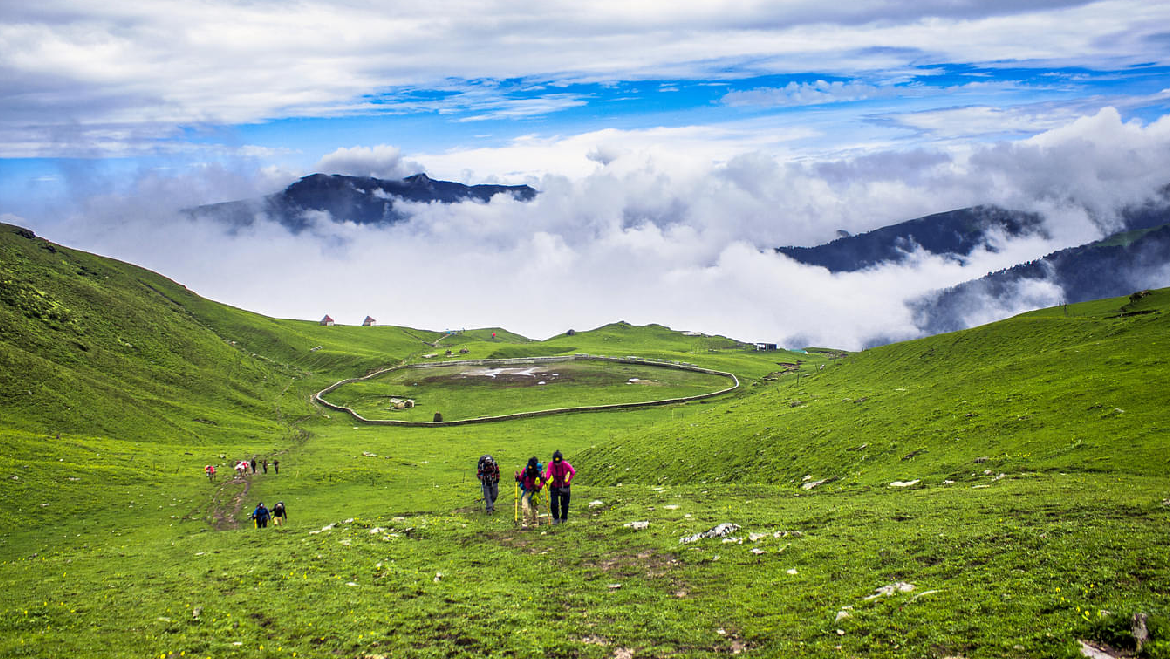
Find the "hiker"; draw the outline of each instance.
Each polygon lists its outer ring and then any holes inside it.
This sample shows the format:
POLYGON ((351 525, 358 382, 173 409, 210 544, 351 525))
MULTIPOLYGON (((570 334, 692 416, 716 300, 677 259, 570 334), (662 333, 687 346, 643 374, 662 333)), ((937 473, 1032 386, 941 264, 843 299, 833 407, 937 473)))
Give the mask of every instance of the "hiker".
POLYGON ((553 524, 561 524, 567 520, 570 497, 570 484, 575 475, 575 470, 570 463, 564 460, 560 450, 556 450, 544 474, 544 480, 549 485, 550 503, 550 509, 553 524))
POLYGON ((241 461, 236 464, 235 469, 237 473, 237 478, 244 476, 247 472, 247 463, 241 461))
POLYGON ((252 457, 250 465, 251 465, 251 473, 256 475, 257 471, 257 462, 255 458, 256 457, 252 457))
POLYGON ((479 460, 477 467, 477 477, 480 481, 487 514, 490 515, 494 513, 494 505, 499 493, 500 470, 492 455, 483 455, 479 460))
POLYGON ((287 512, 283 501, 279 501, 274 507, 271 512, 274 524, 277 526, 281 526, 287 519, 287 512))
POLYGON ((269 511, 261 501, 250 516, 252 517, 255 522, 256 528, 266 528, 267 526, 270 515, 269 511))
POLYGON ((541 475, 541 465, 535 456, 530 458, 524 470, 515 473, 515 478, 521 489, 521 495, 520 499, 523 519, 522 528, 527 525, 527 521, 531 515, 532 526, 537 526, 539 521, 539 493, 543 486, 543 481, 541 475))
POLYGON ((205 466, 205 472, 208 477, 210 482, 215 482, 215 467, 209 464, 205 466))
POLYGON ((268 461, 269 460, 265 459, 262 461, 262 465, 263 473, 267 475, 268 469, 268 461))
POLYGON ((275 474, 279 475, 279 463, 278 459, 273 461, 274 470, 275 474))

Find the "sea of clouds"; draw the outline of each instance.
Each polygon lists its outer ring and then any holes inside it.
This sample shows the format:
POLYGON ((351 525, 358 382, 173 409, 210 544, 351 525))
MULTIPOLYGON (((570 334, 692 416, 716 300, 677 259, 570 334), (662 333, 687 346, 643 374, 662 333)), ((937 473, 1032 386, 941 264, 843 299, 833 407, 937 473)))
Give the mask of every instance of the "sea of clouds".
MULTIPOLYGON (((1143 125, 1108 109, 1023 141, 927 150, 874 152, 834 159, 794 160, 748 150, 719 161, 662 143, 646 148, 631 135, 610 131, 522 148, 571 161, 573 174, 518 175, 504 182, 527 182, 541 192, 531 203, 499 196, 490 203, 404 205, 410 221, 386 227, 339 222, 317 213, 309 230, 297 233, 263 217, 243 228, 188 217, 181 208, 273 193, 307 172, 244 171, 215 166, 180 175, 144 173, 127 194, 88 193, 84 172, 74 173, 78 204, 37 217, 6 217, 55 241, 139 264, 179 281, 203 296, 275 317, 317 319, 327 313, 343 324, 358 324, 368 314, 387 324, 433 329, 500 326, 536 339, 620 320, 798 346, 817 345, 851 349, 920 335, 907 302, 993 271, 1101 237, 1116 229, 1117 209, 1151 198, 1170 181, 1170 117, 1143 125), (799 264, 772 251, 775 246, 820 244, 834 238, 838 229, 856 233, 921 216, 982 203, 1043 213, 1050 237, 996 241, 996 249, 977 252, 961 263, 919 252, 903 263, 843 274, 799 264)), ((459 154, 405 156, 390 145, 339 149, 321 159, 315 171, 399 178, 423 170, 438 179, 459 154)), ((1039 284, 1013 300, 981 300, 970 309, 971 323, 991 321, 1032 307, 1061 303, 1059 290, 1039 284)), ((503 148, 493 155, 501 163, 516 155, 503 148)), ((450 177, 476 183, 474 171, 450 177)))

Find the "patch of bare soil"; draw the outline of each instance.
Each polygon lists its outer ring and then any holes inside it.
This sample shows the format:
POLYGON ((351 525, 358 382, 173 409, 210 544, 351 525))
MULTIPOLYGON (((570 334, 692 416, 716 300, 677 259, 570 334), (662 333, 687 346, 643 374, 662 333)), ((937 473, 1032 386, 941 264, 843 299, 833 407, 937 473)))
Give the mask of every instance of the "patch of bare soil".
POLYGON ((219 531, 239 529, 241 513, 244 500, 247 496, 250 489, 250 479, 243 477, 238 477, 231 480, 226 481, 217 488, 212 498, 210 520, 213 527, 219 531), (237 488, 242 484, 242 489, 237 488))
POLYGON ((631 577, 641 575, 651 578, 665 576, 679 561, 675 555, 667 553, 663 554, 650 551, 644 551, 631 555, 622 555, 610 556, 584 562, 585 566, 597 569, 606 574, 624 577, 631 577))

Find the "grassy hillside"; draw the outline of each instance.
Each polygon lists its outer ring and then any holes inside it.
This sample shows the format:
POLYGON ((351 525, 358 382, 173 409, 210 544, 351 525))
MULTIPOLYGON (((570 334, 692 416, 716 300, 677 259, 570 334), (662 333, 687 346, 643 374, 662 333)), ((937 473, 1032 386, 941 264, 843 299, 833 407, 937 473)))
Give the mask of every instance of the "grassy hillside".
POLYGON ((1034 312, 971 330, 871 349, 808 374, 785 374, 747 400, 673 426, 653 428, 619 446, 596 449, 585 456, 592 467, 605 469, 604 482, 628 481, 685 483, 699 481, 767 482, 799 487, 804 476, 830 480, 825 489, 840 489, 922 479, 922 486, 983 479, 983 470, 1013 473, 1085 472, 1166 475, 1170 459, 1165 410, 1170 402, 1170 368, 1164 348, 1170 335, 1170 292, 1162 289, 1132 305, 1122 298, 1034 312), (670 442, 651 441, 666 434, 670 442), (620 473, 608 467, 622 465, 620 473))
POLYGON ((718 657, 1074 657, 1082 640, 1134 651, 1131 616, 1144 612, 1151 637, 1142 656, 1170 658, 1170 468, 1165 421, 1168 370, 1163 356, 1170 291, 1040 311, 981 328, 850 354, 829 350, 759 353, 731 340, 619 323, 536 342, 492 328, 451 334, 398 327, 323 327, 307 321, 274 320, 207 301, 152 272, 48 244, 3 226, 0 242, 0 657, 718 657), (377 368, 463 350, 474 359, 498 353, 635 355, 690 363, 736 373, 745 384, 735 395, 679 406, 437 429, 368 427, 308 403, 311 392, 377 368), (568 525, 522 530, 513 525, 511 472, 533 454, 545 461, 558 448, 578 470, 568 525), (506 471, 496 517, 484 516, 473 466, 483 452, 495 455, 506 471), (201 468, 252 456, 280 462, 280 470, 209 483, 201 468), (251 529, 246 511, 278 499, 289 505, 289 526, 251 529), (722 522, 741 526, 727 537, 681 541, 722 522))

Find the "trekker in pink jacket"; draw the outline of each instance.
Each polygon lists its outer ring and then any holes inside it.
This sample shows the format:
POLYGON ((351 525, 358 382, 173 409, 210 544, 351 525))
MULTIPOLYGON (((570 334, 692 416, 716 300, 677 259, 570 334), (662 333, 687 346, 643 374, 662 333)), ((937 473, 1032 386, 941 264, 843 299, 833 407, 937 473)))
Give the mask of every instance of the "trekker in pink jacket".
POLYGON ((560 450, 556 450, 546 469, 544 480, 549 485, 550 499, 550 508, 554 524, 561 524, 567 520, 570 498, 570 484, 576 473, 571 464, 564 460, 560 450))

